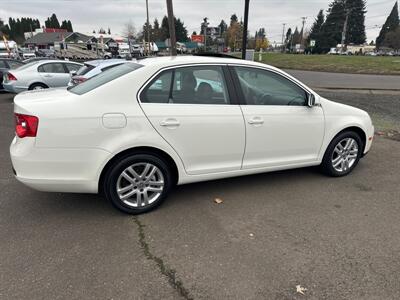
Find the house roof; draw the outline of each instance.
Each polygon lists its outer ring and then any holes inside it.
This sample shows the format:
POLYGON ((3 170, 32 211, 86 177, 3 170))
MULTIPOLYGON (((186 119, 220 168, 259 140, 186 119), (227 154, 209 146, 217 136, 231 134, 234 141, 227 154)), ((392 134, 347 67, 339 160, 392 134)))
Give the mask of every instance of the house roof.
POLYGON ((42 33, 38 33, 25 41, 25 44, 51 44, 55 42, 59 42, 63 40, 63 38, 66 38, 73 33, 69 32, 64 32, 66 33, 58 32, 40 32, 42 33))
POLYGON ((78 32, 72 32, 74 33, 69 33, 71 34, 67 37, 65 37, 66 40, 79 41, 86 43, 90 41, 97 41, 97 39, 93 36, 86 35, 78 32))
POLYGON ((103 43, 114 42, 116 41, 112 38, 110 37, 106 37, 104 38, 103 39, 103 43))

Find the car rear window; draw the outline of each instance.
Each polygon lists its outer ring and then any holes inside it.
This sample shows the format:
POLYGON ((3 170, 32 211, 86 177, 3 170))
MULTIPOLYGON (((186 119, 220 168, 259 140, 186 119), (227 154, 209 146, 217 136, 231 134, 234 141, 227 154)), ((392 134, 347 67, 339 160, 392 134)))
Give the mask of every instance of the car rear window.
POLYGON ((143 65, 132 63, 126 63, 119 66, 110 69, 103 72, 76 86, 68 88, 69 91, 75 94, 80 95, 84 94, 103 85, 104 84, 113 80, 119 77, 129 73, 142 67, 143 65))
POLYGON ((76 75, 78 75, 82 76, 86 74, 90 71, 94 69, 95 67, 95 66, 87 64, 86 64, 83 66, 78 70, 76 75))

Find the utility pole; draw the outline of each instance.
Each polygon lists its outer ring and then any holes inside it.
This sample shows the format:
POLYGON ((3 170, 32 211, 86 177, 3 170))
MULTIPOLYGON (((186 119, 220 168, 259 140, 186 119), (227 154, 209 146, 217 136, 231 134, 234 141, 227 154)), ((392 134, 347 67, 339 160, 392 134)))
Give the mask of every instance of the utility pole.
POLYGON ((343 53, 344 49, 344 45, 346 41, 347 29, 348 20, 350 11, 350 9, 347 9, 346 12, 346 16, 344 24, 342 33, 341 46, 341 53, 343 53))
POLYGON ((206 16, 203 20, 204 22, 202 24, 203 29, 204 45, 204 50, 206 53, 207 49, 207 29, 209 24, 208 19, 206 16))
POLYGON ((282 52, 284 52, 285 48, 284 41, 285 41, 284 37, 286 25, 286 23, 281 24, 283 25, 282 38, 282 52))
POLYGON ((148 0, 146 0, 146 5, 147 21, 147 33, 148 43, 147 52, 149 55, 151 51, 150 48, 150 28, 149 17, 148 0))
POLYGON ((249 4, 250 0, 245 0, 245 4, 244 19, 243 35, 242 42, 242 59, 245 59, 246 57, 247 40, 248 22, 249 4))
POLYGON ((175 27, 175 23, 173 11, 173 7, 172 0, 166 0, 167 5, 168 21, 169 26, 170 42, 170 52, 171 56, 175 56, 177 55, 176 42, 175 27))
POLYGON ((302 17, 302 28, 301 32, 302 34, 300 40, 300 47, 301 47, 303 43, 304 29, 307 17, 302 17))

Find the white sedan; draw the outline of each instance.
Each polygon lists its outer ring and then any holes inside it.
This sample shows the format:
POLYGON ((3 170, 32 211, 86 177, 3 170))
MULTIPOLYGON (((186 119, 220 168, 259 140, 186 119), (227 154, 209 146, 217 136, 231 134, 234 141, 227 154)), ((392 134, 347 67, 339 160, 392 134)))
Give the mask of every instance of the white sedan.
POLYGON ((15 97, 16 136, 10 145, 11 158, 16 178, 24 184, 41 191, 90 193, 102 192, 119 210, 134 214, 149 211, 160 204, 174 185, 287 169, 320 165, 325 173, 332 176, 343 176, 349 174, 371 147, 374 131, 369 115, 364 111, 325 99, 291 76, 271 66, 247 61, 225 58, 185 56, 177 57, 147 58, 136 64, 124 64, 106 71, 72 88, 26 92, 15 97))

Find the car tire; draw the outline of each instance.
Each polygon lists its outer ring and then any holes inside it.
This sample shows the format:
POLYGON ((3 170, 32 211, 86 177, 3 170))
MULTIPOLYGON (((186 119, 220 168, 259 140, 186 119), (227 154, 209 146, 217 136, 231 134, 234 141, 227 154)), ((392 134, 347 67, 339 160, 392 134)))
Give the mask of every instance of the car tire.
POLYGON ((356 132, 350 131, 346 131, 339 134, 332 140, 327 149, 324 155, 321 165, 321 169, 326 175, 334 177, 338 177, 345 176, 352 172, 357 165, 361 157, 364 146, 362 141, 360 137, 356 132))
POLYGON ((35 83, 31 85, 28 90, 37 90, 44 89, 48 88, 48 86, 42 83, 35 83))
POLYGON ((108 170, 103 181, 103 193, 108 200, 119 210, 125 213, 132 214, 138 214, 145 213, 154 209, 160 205, 165 199, 172 186, 172 174, 167 164, 160 157, 150 154, 133 154, 124 157, 113 163, 108 170))

